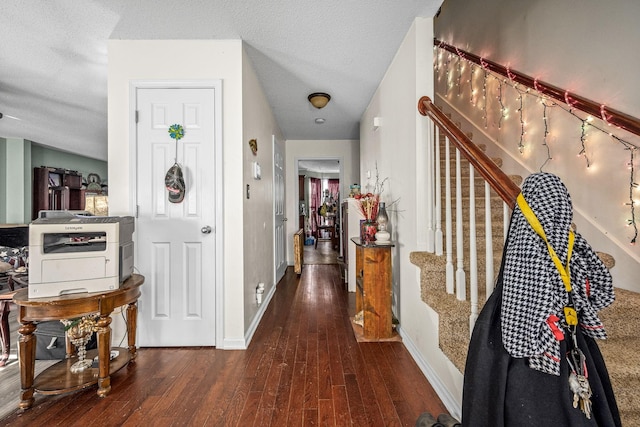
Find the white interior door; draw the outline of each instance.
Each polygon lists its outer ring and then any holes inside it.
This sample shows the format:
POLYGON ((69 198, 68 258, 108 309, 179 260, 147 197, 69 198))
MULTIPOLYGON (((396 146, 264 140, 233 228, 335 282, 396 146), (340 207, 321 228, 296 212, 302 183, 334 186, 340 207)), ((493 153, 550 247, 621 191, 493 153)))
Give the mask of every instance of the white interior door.
POLYGON ((273 136, 274 172, 273 190, 274 220, 274 269, 275 273, 274 284, 277 284, 284 275, 287 268, 285 252, 286 221, 285 212, 285 186, 284 159, 281 151, 273 136))
POLYGON ((138 209, 137 224, 136 263, 140 272, 146 279, 139 302, 138 341, 140 346, 192 346, 215 345, 215 213, 215 123, 214 119, 215 99, 215 88, 138 88, 136 92, 137 126, 137 201, 138 209), (186 190, 184 200, 178 204, 169 202, 165 181, 165 174, 175 161, 182 167, 186 190), (170 137, 168 127, 178 123, 184 127, 184 137, 178 141, 170 137))

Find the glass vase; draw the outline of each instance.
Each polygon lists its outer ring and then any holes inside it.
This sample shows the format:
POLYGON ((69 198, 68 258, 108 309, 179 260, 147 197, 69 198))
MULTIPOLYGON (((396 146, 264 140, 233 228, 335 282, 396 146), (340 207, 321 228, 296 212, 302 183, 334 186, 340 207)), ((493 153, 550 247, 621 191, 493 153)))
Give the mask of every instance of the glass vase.
POLYGON ((81 372, 92 366, 93 361, 86 359, 86 346, 93 332, 90 328, 84 328, 77 325, 68 329, 67 333, 70 340, 77 349, 78 360, 70 367, 71 373, 76 373, 81 372))
POLYGON ((377 230, 377 225, 374 221, 368 220, 364 220, 361 224, 361 240, 362 244, 370 244, 375 242, 375 237, 377 230))
POLYGON ((389 219, 386 210, 385 202, 380 202, 379 205, 378 214, 376 219, 377 227, 377 232, 375 235, 375 239, 377 243, 385 243, 390 241, 390 234, 388 230, 388 225, 389 219))

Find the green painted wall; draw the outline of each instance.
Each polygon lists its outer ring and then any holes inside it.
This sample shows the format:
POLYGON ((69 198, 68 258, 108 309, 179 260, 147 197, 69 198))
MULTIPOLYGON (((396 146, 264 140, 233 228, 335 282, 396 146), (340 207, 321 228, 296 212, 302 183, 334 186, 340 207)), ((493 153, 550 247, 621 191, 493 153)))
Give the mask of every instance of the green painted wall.
POLYGON ((85 180, 88 174, 95 173, 99 175, 103 183, 107 181, 108 170, 106 161, 99 160, 60 151, 34 144, 33 143, 31 153, 31 162, 32 168, 41 166, 54 167, 74 170, 80 172, 85 180))
POLYGON ((0 224, 6 223, 6 205, 7 207, 6 198, 6 141, 4 138, 0 138, 0 224))
POLYGON ((17 224, 22 223, 27 224, 31 221, 32 185, 33 168, 43 166, 74 170, 82 173, 84 180, 90 172, 99 175, 103 184, 108 181, 107 162, 60 151, 33 143, 27 140, 14 138, 0 138, 0 224, 17 224))

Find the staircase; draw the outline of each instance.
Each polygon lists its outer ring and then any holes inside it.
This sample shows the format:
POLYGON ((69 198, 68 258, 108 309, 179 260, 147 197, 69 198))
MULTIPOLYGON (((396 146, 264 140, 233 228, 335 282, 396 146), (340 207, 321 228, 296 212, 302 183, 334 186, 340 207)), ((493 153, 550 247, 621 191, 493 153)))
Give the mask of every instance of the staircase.
MULTIPOLYGON (((607 365, 624 426, 640 426, 640 340, 640 294, 616 288, 616 303, 600 312, 609 336, 607 340, 598 342, 607 365)), ((439 347, 462 374, 464 370, 470 334, 471 303, 467 300, 459 301, 454 294, 448 294, 446 288, 446 248, 445 253, 439 256, 428 252, 415 252, 410 255, 410 261, 421 269, 421 297, 439 316, 439 347)), ((477 274, 479 311, 486 299, 485 284, 485 273, 484 178, 475 177, 477 242, 478 262, 477 274)), ((504 236, 503 200, 492 190, 491 195, 492 239, 494 275, 498 274, 502 255, 504 236)), ((461 162, 462 207, 464 211, 469 205, 469 163, 464 157, 461 162)), ((469 215, 463 218, 463 232, 465 236, 463 269, 466 273, 466 296, 470 295, 469 276, 469 258, 468 231, 469 215)), ((453 234, 456 229, 455 219, 456 193, 452 190, 453 234)), ((599 254, 609 269, 616 263, 611 257, 605 254, 599 254)), ((439 134, 440 153, 444 152, 445 137, 439 134)), ((455 269, 456 240, 454 236, 452 252, 455 269)), ((519 187, 523 179, 518 176, 510 176, 519 187)), ((455 156, 451 155, 451 171, 455 171, 455 156)), ((445 160, 440 160, 441 176, 445 169, 445 160)), ((444 200, 442 206, 442 221, 444 225, 445 217, 444 200)), ((455 176, 451 176, 451 188, 455 188, 455 176)), ((501 159, 491 159, 496 165, 501 166, 501 159)), ((444 199, 445 192, 443 177, 441 193, 444 199)))
MULTIPOLYGON (((439 313, 439 346, 459 370, 463 372, 467 354, 467 346, 470 336, 469 320, 471 313, 471 306, 468 300, 459 301, 454 294, 448 294, 445 288, 446 275, 445 271, 446 255, 439 256, 428 252, 414 252, 409 256, 412 263, 421 268, 421 296, 424 302, 439 313)), ((479 312, 487 296, 485 290, 485 240, 487 234, 484 225, 485 208, 484 189, 484 178, 476 176, 474 180, 475 184, 476 232, 477 240, 478 266, 477 273, 479 312)), ((492 190, 490 199, 492 223, 491 230, 493 253, 493 270, 496 276, 500 267, 504 238, 504 229, 503 200, 492 190)), ((469 170, 469 162, 462 157, 461 166, 462 208, 466 213, 470 204, 469 192, 470 188, 469 170)), ((463 267, 465 272, 469 272, 470 266, 468 239, 464 239, 463 247, 464 258, 463 267)), ((456 193, 452 190, 452 230, 456 231, 456 193)), ((468 218, 463 223, 463 235, 469 236, 468 218)), ((471 294, 469 275, 466 275, 466 296, 471 294)), ((445 139, 442 135, 439 142, 441 154, 445 150, 445 139)), ((519 186, 522 181, 522 177, 513 175, 511 179, 519 186)), ((450 170, 455 171, 455 156, 450 157, 450 170)), ((452 240, 452 251, 454 258, 457 251, 456 240, 452 240)), ((441 171, 445 170, 445 158, 441 155, 441 171)), ((498 166, 502 165, 501 159, 495 158, 491 160, 498 166)), ((455 189, 456 177, 451 176, 451 187, 455 189)), ((444 176, 440 193, 445 194, 444 176)), ((443 202, 441 216, 445 219, 445 207, 443 202)))

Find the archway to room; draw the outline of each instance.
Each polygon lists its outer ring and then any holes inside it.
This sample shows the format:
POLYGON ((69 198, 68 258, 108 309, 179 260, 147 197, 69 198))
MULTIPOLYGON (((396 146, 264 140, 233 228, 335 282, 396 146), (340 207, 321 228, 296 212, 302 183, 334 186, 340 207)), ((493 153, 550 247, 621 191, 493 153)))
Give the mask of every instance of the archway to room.
POLYGON ((304 229, 305 234, 304 257, 304 265, 317 264, 337 264, 341 246, 340 235, 340 202, 343 196, 340 191, 343 178, 343 166, 340 158, 299 158, 296 163, 296 174, 298 181, 296 192, 296 198, 298 205, 298 227, 304 229))

